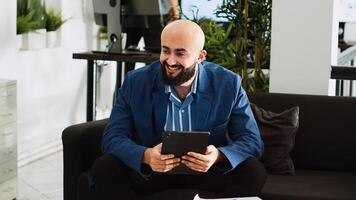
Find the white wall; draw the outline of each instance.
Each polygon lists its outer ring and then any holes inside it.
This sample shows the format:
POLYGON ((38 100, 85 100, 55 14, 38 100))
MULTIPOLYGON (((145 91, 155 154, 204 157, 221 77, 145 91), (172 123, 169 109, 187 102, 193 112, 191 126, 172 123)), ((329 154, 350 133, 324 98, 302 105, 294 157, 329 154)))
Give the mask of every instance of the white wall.
POLYGON ((291 93, 312 94, 328 94, 329 81, 331 65, 337 63, 337 37, 338 29, 337 0, 297 0, 274 0, 272 3, 272 28, 271 51, 270 91, 271 92, 291 93))
POLYGON ((61 0, 62 13, 66 18, 70 18, 62 27, 61 31, 62 37, 62 41, 59 47, 25 51, 21 51, 17 50, 16 24, 16 1, 8 1, 1 6, 0 11, 0 79, 16 79, 18 83, 18 142, 19 158, 24 160, 48 149, 52 149, 61 148, 61 133, 64 128, 71 124, 85 121, 86 97, 86 62, 81 60, 72 60, 72 53, 91 50, 94 42, 95 34, 90 8, 91 4, 84 0, 61 0))

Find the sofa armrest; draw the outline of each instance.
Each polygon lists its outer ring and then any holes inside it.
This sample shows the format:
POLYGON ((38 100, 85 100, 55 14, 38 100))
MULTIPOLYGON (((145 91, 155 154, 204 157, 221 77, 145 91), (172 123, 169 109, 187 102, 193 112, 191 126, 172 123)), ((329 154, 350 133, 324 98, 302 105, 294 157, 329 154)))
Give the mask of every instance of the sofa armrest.
POLYGON ((78 178, 82 172, 88 171, 91 167, 94 161, 101 155, 101 145, 102 135, 106 126, 108 119, 84 123, 75 125, 68 127, 64 130, 62 134, 63 152, 64 176, 64 200, 76 200, 77 186, 78 178))

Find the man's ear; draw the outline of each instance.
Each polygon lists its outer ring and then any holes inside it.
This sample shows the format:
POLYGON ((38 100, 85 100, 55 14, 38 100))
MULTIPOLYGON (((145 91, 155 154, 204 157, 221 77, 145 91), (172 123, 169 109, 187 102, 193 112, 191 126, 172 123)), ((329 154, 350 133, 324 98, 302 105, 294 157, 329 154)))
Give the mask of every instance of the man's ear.
POLYGON ((207 51, 203 49, 203 50, 200 51, 198 55, 198 58, 197 63, 199 63, 206 59, 207 51))

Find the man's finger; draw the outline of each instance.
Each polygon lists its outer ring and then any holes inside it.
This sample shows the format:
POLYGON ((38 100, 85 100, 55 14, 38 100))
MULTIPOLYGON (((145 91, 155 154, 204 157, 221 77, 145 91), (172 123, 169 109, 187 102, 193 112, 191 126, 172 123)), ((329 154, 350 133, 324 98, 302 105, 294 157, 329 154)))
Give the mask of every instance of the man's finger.
POLYGON ((160 160, 164 160, 171 159, 175 157, 174 154, 162 154, 164 155, 160 155, 160 160))
POLYGON ((178 166, 180 163, 173 163, 175 164, 163 165, 157 165, 155 166, 155 170, 158 172, 167 172, 178 166))
POLYGON ((172 159, 168 159, 164 161, 166 165, 167 163, 167 165, 170 164, 178 163, 182 160, 180 158, 176 158, 172 159))
POLYGON ((187 161, 184 160, 181 162, 189 168, 195 171, 201 172, 205 172, 207 171, 206 168, 203 167, 194 163, 187 161))
POLYGON ((180 163, 176 163, 174 164, 168 165, 166 168, 165 172, 171 171, 172 169, 180 165, 180 163))
POLYGON ((209 162, 209 158, 208 160, 207 156, 193 152, 188 152, 187 155, 188 155, 195 158, 205 162, 209 162))
POLYGON ((180 162, 180 159, 179 158, 175 158, 173 159, 159 160, 157 162, 158 164, 163 165, 167 165, 176 163, 180 162))
POLYGON ((163 168, 168 165, 170 165, 175 164, 180 162, 180 159, 178 158, 174 158, 174 159, 161 160, 157 160, 153 163, 155 164, 153 165, 160 166, 163 168))
POLYGON ((159 153, 161 153, 162 145, 162 143, 160 143, 153 148, 157 148, 159 153))
POLYGON ((200 160, 194 157, 188 156, 183 156, 183 158, 182 156, 183 160, 189 161, 196 164, 206 166, 208 162, 200 160))

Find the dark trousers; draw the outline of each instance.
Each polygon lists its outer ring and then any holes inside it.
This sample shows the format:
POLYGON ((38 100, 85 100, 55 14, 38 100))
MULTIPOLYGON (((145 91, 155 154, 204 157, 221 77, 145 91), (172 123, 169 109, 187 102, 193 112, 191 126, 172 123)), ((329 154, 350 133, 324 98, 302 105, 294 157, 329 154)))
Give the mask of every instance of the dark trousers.
POLYGON ((93 199, 117 200, 120 199, 142 199, 142 197, 151 195, 158 192, 169 189, 196 189, 202 191, 206 191, 205 197, 214 198, 252 196, 258 196, 265 182, 267 175, 266 171, 262 163, 253 158, 248 159, 233 170, 224 174, 213 167, 206 173, 198 175, 173 175, 162 173, 154 173, 145 179, 132 169, 128 167, 115 157, 110 155, 104 155, 96 160, 89 174, 94 184, 90 192, 93 199))

